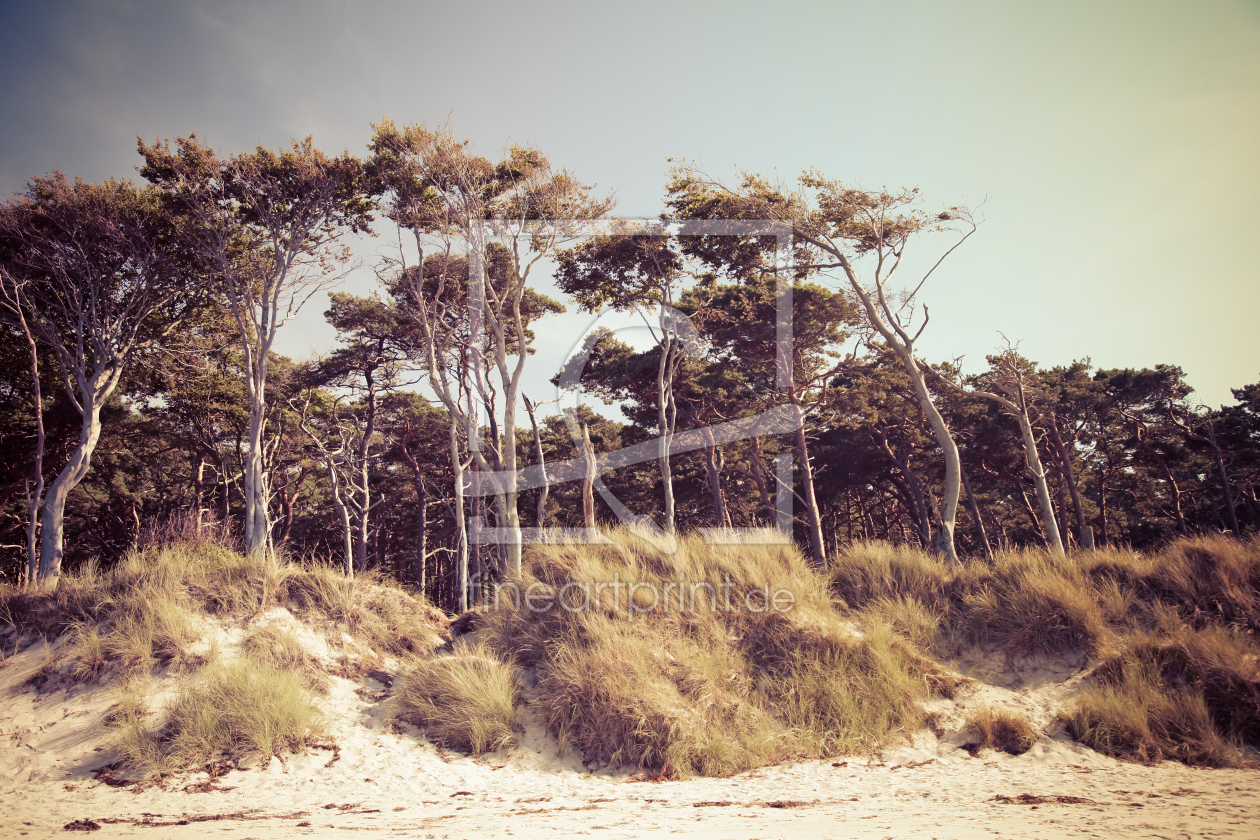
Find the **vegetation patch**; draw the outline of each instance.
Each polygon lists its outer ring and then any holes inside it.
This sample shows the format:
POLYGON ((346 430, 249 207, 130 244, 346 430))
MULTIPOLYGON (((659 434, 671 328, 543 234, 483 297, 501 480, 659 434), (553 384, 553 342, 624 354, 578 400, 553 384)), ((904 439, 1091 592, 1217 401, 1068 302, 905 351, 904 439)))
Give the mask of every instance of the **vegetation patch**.
POLYGON ((1027 718, 1020 714, 985 706, 977 711, 967 720, 967 725, 978 733, 980 737, 977 747, 986 747, 1003 751, 1011 755, 1020 755, 1028 751, 1036 742, 1038 733, 1027 718))
POLYGON ((512 665, 497 658, 484 645, 465 649, 454 655, 439 656, 418 662, 402 681, 397 692, 400 717, 424 728, 428 736, 437 743, 467 753, 478 754, 507 748, 516 745, 517 709, 520 703, 520 687, 512 665))
MULTIPOLYGON (((107 572, 90 563, 62 577, 55 591, 0 591, 0 617, 27 643, 69 633, 73 639, 71 677, 81 680, 96 679, 111 668, 124 676, 149 672, 157 666, 191 659, 188 648, 204 635, 202 616, 230 617, 247 620, 272 607, 292 608, 337 630, 337 639, 346 631, 378 654, 404 656, 429 653, 445 618, 439 611, 372 573, 349 579, 337 569, 245 556, 225 545, 204 541, 137 548, 107 572)), ((265 636, 268 631, 246 644, 266 664, 311 673, 309 658, 301 665, 297 641, 265 636)))
POLYGON ((229 663, 212 663, 192 678, 166 710, 161 725, 150 726, 141 715, 123 715, 115 724, 115 744, 123 766, 147 777, 159 777, 174 772, 200 769, 226 761, 239 766, 287 753, 294 753, 316 744, 326 733, 326 723, 296 673, 263 668, 245 658, 229 663))
POLYGON ((556 595, 551 609, 540 609, 501 591, 498 603, 485 613, 487 642, 500 656, 536 673, 538 700, 549 729, 566 747, 578 750, 588 763, 637 768, 653 776, 726 775, 788 759, 876 749, 924 725, 922 702, 931 692, 928 676, 937 670, 884 622, 870 622, 863 633, 834 607, 826 578, 813 571, 794 548, 783 546, 708 546, 697 537, 684 538, 675 554, 666 555, 630 531, 619 531, 612 546, 536 546, 530 552, 522 590, 556 595))
POLYGON ((1195 765, 1215 767, 1255 766, 1242 749, 1244 744, 1260 741, 1260 647, 1246 634, 1213 626, 1201 630, 1186 626, 1174 635, 1148 635, 1131 638, 1122 651, 1106 658, 1095 672, 1095 684, 1081 694, 1064 718, 1072 737, 1100 752, 1118 758, 1146 763, 1172 759, 1195 765))

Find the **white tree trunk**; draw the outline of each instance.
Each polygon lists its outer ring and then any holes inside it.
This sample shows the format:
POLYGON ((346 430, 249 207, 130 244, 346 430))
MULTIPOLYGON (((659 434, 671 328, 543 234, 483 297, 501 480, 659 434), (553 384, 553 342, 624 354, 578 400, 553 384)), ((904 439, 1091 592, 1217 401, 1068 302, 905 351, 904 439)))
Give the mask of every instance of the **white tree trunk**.
POLYGON ((38 577, 38 585, 48 588, 55 588, 59 579, 64 553, 64 512, 68 495, 85 477, 90 467, 90 459, 98 442, 101 428, 100 415, 101 403, 108 397, 108 392, 95 401, 90 394, 83 395, 83 406, 80 439, 68 462, 50 486, 44 503, 38 577))
POLYGON ((1049 491, 1044 468, 1040 460, 1032 427, 1026 409, 1017 414, 1020 425, 1025 451, 1026 462, 1033 476, 1045 526, 1047 544, 1050 549, 1061 555, 1065 553, 1049 491))

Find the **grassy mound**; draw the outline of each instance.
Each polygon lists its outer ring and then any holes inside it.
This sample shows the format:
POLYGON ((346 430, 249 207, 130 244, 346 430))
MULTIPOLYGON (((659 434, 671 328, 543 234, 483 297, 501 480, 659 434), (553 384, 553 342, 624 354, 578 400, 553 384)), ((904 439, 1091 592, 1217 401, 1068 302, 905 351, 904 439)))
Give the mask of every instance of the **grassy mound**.
POLYGON ((974 559, 951 565, 918 550, 875 543, 856 545, 838 554, 829 573, 835 591, 864 617, 883 620, 920 648, 951 657, 968 645, 992 646, 1013 654, 1047 654, 1082 650, 1100 659, 1093 684, 1064 717, 1074 738, 1111 756, 1145 762, 1173 759, 1205 766, 1240 766, 1246 763, 1242 746, 1260 741, 1260 693, 1257 688, 1257 632, 1260 628, 1260 543, 1218 536, 1178 540, 1152 556, 1114 548, 1059 557, 1029 550, 999 554, 992 565, 974 559))
POLYGON ((173 772, 201 769, 225 762, 238 766, 303 749, 320 740, 325 735, 325 722, 296 672, 261 667, 247 658, 228 663, 213 663, 200 671, 166 710, 160 725, 147 726, 144 714, 135 703, 123 709, 115 725, 115 744, 124 766, 142 771, 148 777, 158 777, 173 772))
POLYGON ((811 570, 796 549, 783 546, 707 546, 697 538, 683 538, 676 554, 662 554, 646 542, 622 530, 612 546, 536 546, 528 554, 528 571, 518 589, 501 590, 497 604, 485 613, 487 644, 504 660, 535 672, 538 703, 550 730, 566 746, 580 750, 587 761, 678 777, 694 774, 726 775, 792 758, 874 750, 920 728, 925 718, 919 701, 929 696, 934 668, 880 622, 871 623, 863 634, 833 606, 826 579, 811 570))
POLYGON ((212 543, 180 543, 134 551, 115 567, 103 573, 90 565, 75 573, 64 575, 55 591, 0 591, 0 620, 16 629, 19 643, 72 633, 76 640, 73 674, 88 680, 112 669, 124 676, 147 673, 156 666, 187 659, 189 646, 203 636, 202 616, 230 617, 247 620, 274 606, 290 608, 303 619, 349 634, 377 653, 403 656, 429 652, 436 627, 446 623, 441 612, 369 572, 351 580, 335 569, 250 557, 212 543))
POLYGON ((54 591, 0 591, 0 619, 16 630, 15 646, 69 633, 70 644, 61 646, 31 681, 44 691, 68 681, 104 680, 114 683, 119 700, 108 716, 123 767, 149 778, 228 762, 236 764, 300 749, 322 737, 325 725, 310 693, 327 691, 326 670, 292 633, 275 622, 253 623, 265 611, 284 606, 315 627, 323 627, 331 645, 346 647, 345 632, 354 640, 351 652, 365 669, 385 655, 409 657, 428 655, 445 617, 431 606, 369 574, 350 580, 334 569, 244 556, 228 547, 203 540, 136 549, 107 572, 90 565, 62 578, 54 591), (238 660, 222 663, 212 642, 209 654, 191 652, 206 635, 210 618, 232 620, 246 626, 238 660), (162 711, 162 720, 151 722, 148 699, 157 668, 174 664, 185 674, 177 699, 162 711))
POLYGON ((1122 650, 1105 658, 1096 672, 1096 685, 1082 693, 1064 717, 1071 735, 1084 744, 1113 757, 1148 763, 1171 759, 1202 766, 1233 767, 1254 765, 1241 750, 1243 744, 1260 742, 1260 646, 1247 634, 1216 627, 1200 629, 1184 626, 1171 633, 1167 628, 1127 639, 1122 650))
POLYGON ((424 727, 428 736, 437 743, 468 753, 478 754, 514 746, 517 710, 520 700, 520 688, 512 666, 495 658, 483 647, 474 647, 457 655, 441 656, 421 661, 404 677, 398 691, 399 717, 424 727))
POLYGON ((1062 557, 1031 549, 998 553, 992 565, 975 557, 954 565, 919 550, 882 543, 857 543, 834 556, 829 572, 834 591, 850 606, 869 615, 883 617, 907 635, 944 651, 970 644, 998 647, 1018 655, 1076 651, 1101 652, 1119 637, 1155 623, 1161 613, 1171 611, 1192 627, 1227 626, 1254 633, 1260 630, 1260 543, 1217 536, 1177 540, 1152 556, 1114 547, 1062 557))

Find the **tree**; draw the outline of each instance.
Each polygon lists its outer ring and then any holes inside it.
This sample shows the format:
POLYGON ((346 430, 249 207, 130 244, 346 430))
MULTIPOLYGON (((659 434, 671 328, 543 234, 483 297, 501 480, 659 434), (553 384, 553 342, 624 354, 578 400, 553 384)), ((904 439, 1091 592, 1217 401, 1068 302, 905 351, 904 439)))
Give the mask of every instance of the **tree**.
POLYGON ((38 582, 55 587, 64 557, 64 516, 67 496, 86 476, 101 432, 101 410, 119 386, 127 366, 140 354, 157 349, 199 303, 201 278, 196 264, 181 247, 180 227, 163 206, 157 191, 117 180, 91 184, 57 174, 32 180, 21 195, 0 207, 0 255, 10 313, 17 313, 30 332, 50 350, 61 373, 66 395, 81 419, 78 441, 66 464, 49 487, 43 506, 38 582))
POLYGON ((1033 480, 1042 513, 1042 522, 1048 548, 1061 555, 1065 552, 1049 491, 1045 470, 1040 459, 1033 425, 1032 404, 1034 382, 1032 376, 1035 366, 1019 356, 1013 348, 989 359, 992 371, 975 379, 976 383, 990 386, 993 390, 974 390, 970 393, 993 402, 1008 412, 1019 424, 1026 463, 1033 480))
MULTIPOLYGON (((495 470, 499 476, 516 476, 516 416, 522 376, 529 345, 527 299, 531 274, 541 260, 555 253, 583 230, 584 223, 604 216, 612 201, 594 198, 591 187, 581 184, 565 171, 554 171, 539 151, 514 145, 498 164, 473 154, 446 129, 432 131, 423 126, 397 127, 387 119, 373 127, 371 170, 388 197, 388 214, 401 228, 411 232, 419 254, 418 271, 413 276, 419 325, 425 347, 425 370, 445 408, 453 417, 467 416, 473 427, 479 426, 475 413, 461 407, 455 391, 441 384, 443 373, 439 368, 439 348, 449 345, 448 334, 433 317, 456 314, 446 303, 425 295, 442 294, 443 284, 426 291, 424 272, 426 248, 436 248, 444 257, 455 255, 457 245, 468 266, 466 317, 471 338, 465 349, 470 355, 471 393, 487 405, 492 397, 482 370, 497 372, 501 419, 490 411, 491 433, 483 448, 479 429, 470 429, 469 444, 478 470, 495 470), (503 239, 503 283, 493 282, 490 236, 503 239)), ((517 578, 521 571, 520 525, 515 482, 494 487, 500 526, 508 530, 506 574, 517 578)))
POLYGON ((248 450, 244 476, 246 551, 266 551, 271 537, 268 478, 263 443, 267 409, 267 372, 277 332, 314 294, 338 281, 349 257, 348 248, 338 241, 351 232, 367 232, 374 204, 366 193, 362 162, 347 153, 332 159, 315 148, 310 137, 293 142, 290 150, 278 152, 260 146, 252 153, 231 155, 226 161, 192 135, 177 139, 176 151, 166 141, 138 145, 145 162, 139 172, 163 190, 172 206, 186 215, 198 249, 217 270, 239 331, 250 403, 248 450))
MULTIPOLYGON (((913 326, 917 294, 939 264, 977 229, 970 213, 965 207, 950 207, 933 214, 918 209, 918 190, 872 192, 852 188, 811 171, 800 176, 800 191, 791 192, 748 173, 734 189, 710 178, 693 165, 684 163, 674 168, 669 186, 669 205, 675 216, 685 219, 764 219, 790 224, 798 253, 795 268, 799 276, 840 272, 840 283, 853 294, 865 314, 868 325, 901 360, 911 380, 918 400, 945 459, 945 486, 939 506, 940 525, 935 542, 936 552, 955 560, 954 531, 960 488, 961 468, 957 446, 928 389, 915 345, 929 321, 926 306, 918 329, 913 326), (956 225, 966 231, 907 292, 894 296, 891 284, 900 269, 912 240, 922 232, 954 230, 956 225)), ((696 253, 737 266, 748 272, 766 270, 765 253, 773 247, 762 237, 761 244, 746 237, 702 237, 696 253)))
POLYGON ((652 332, 658 348, 655 378, 655 395, 658 444, 658 465, 661 477, 664 507, 664 530, 671 535, 676 531, 676 508, 669 442, 677 427, 677 403, 674 396, 674 383, 687 348, 687 338, 682 331, 683 321, 677 317, 675 307, 684 282, 688 279, 681 256, 674 248, 672 239, 659 230, 640 233, 635 226, 627 224, 624 232, 606 236, 594 237, 560 254, 556 285, 577 300, 581 310, 596 313, 609 306, 616 310, 638 312, 652 332), (656 327, 648 320, 649 312, 655 315, 656 327))

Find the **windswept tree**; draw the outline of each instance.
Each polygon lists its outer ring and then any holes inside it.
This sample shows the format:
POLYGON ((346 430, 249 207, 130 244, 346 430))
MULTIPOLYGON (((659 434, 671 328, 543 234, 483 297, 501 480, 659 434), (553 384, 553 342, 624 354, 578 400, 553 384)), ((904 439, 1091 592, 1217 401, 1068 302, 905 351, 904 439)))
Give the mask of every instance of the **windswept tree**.
POLYGON ((991 370, 972 379, 974 384, 980 387, 970 393, 996 404, 1006 411, 1019 425, 1026 464, 1033 481, 1042 515, 1042 521, 1047 547, 1056 553, 1064 554, 1064 547, 1050 494, 1046 471, 1040 459, 1034 423, 1042 419, 1042 413, 1034 404, 1039 393, 1035 376, 1035 365, 1017 354, 1012 347, 1005 352, 989 358, 991 370))
POLYGON ((654 391, 658 440, 658 465, 661 477, 664 509, 664 530, 670 534, 676 531, 676 508, 669 441, 677 427, 678 404, 675 398, 674 383, 687 350, 687 340, 675 308, 679 297, 694 278, 688 274, 674 238, 664 235, 665 231, 653 228, 643 232, 631 223, 624 223, 625 230, 611 235, 593 237, 561 253, 558 260, 557 285, 576 300, 583 311, 597 313, 606 307, 640 314, 657 344, 654 391))
POLYGON ((315 294, 342 279, 350 252, 343 239, 351 232, 367 232, 374 204, 367 192, 361 161, 346 153, 332 158, 315 148, 310 137, 281 152, 259 146, 254 153, 234 154, 225 159, 194 136, 177 139, 174 150, 168 142, 138 143, 145 161, 140 174, 165 191, 171 207, 186 215, 200 253, 214 265, 239 331, 250 405, 247 459, 244 472, 246 551, 265 551, 270 543, 269 489, 264 450, 264 430, 268 407, 266 388, 270 356, 279 329, 315 294))
POLYGON ((0 265, 8 303, 2 313, 19 321, 50 353, 60 372, 68 400, 80 417, 80 433, 68 460, 49 487, 43 505, 37 582, 54 587, 60 574, 64 551, 64 519, 67 496, 87 475, 101 432, 101 410, 121 384, 126 368, 141 354, 156 350, 201 300, 204 278, 183 244, 179 222, 168 212, 155 189, 139 189, 129 181, 111 180, 95 185, 56 174, 31 180, 23 193, 0 207, 0 265))
MULTIPOLYGON (((467 436, 478 469, 492 469, 510 476, 517 470, 516 428, 521 382, 529 346, 527 297, 532 274, 541 262, 580 235, 586 222, 602 217, 612 206, 565 170, 556 171, 539 151, 514 145, 498 164, 474 154, 448 131, 411 125, 400 128, 385 119, 373 127, 370 168, 387 197, 387 215, 412 236, 420 257, 412 275, 418 324, 425 349, 424 369, 448 412, 455 416, 470 415, 452 390, 440 386, 439 351, 447 331, 429 310, 440 307, 445 317, 462 315, 468 320, 474 395, 487 405, 492 390, 482 370, 497 373, 497 412, 490 412, 491 433, 483 445, 479 428, 467 436), (467 288, 467 304, 461 313, 434 297, 448 290, 444 284, 427 289, 424 269, 429 253, 466 258, 468 280, 449 280, 467 288), (498 238, 505 260, 501 284, 490 279, 491 239, 498 238)), ((520 524, 515 483, 511 482, 495 491, 499 525, 507 531, 505 574, 515 577, 521 573, 520 524)), ((479 427, 475 413, 467 421, 479 427)))
MULTIPOLYGON (((939 264, 977 229, 967 207, 949 207, 933 213, 920 209, 918 190, 870 191, 856 189, 811 171, 800 176, 798 190, 790 190, 748 173, 734 188, 715 180, 691 164, 683 163, 674 168, 668 189, 670 212, 679 219, 733 219, 778 221, 791 226, 798 276, 833 277, 858 300, 869 326, 898 357, 907 370, 918 401, 945 459, 945 486, 939 505, 939 523, 934 549, 945 557, 955 560, 954 530, 960 491, 959 450, 927 386, 916 344, 928 322, 928 310, 917 303, 917 295, 939 264), (901 287, 899 273, 908 250, 919 235, 932 231, 952 231, 959 237, 911 286, 901 287)), ((768 270, 776 248, 771 237, 696 237, 693 252, 718 264, 734 265, 749 274, 768 270)))
POLYGON ((398 338, 400 330, 397 308, 377 298, 366 298, 333 292, 326 318, 337 329, 341 344, 330 356, 310 366, 306 376, 308 391, 305 405, 309 409, 310 391, 319 386, 331 387, 350 396, 349 404, 341 407, 339 399, 332 405, 324 432, 317 430, 307 410, 302 412, 301 426, 321 454, 334 489, 334 503, 343 517, 347 550, 346 569, 348 575, 367 570, 373 502, 371 467, 374 445, 380 444, 376 418, 382 395, 400 386, 406 354, 398 338), (331 450, 329 436, 337 437, 339 445, 331 450))

